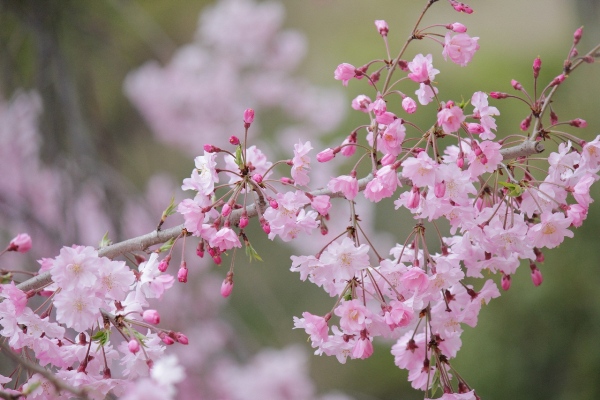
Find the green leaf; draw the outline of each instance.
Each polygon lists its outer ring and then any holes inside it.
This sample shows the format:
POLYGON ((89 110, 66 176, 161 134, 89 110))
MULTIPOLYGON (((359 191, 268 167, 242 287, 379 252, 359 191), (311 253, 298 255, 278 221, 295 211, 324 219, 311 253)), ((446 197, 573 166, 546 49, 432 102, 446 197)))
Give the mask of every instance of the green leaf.
POLYGON ((235 157, 236 164, 237 164, 240 170, 243 170, 244 166, 244 162, 242 158, 242 150, 241 146, 238 146, 236 150, 235 157))
POLYGON ((523 192, 524 190, 522 186, 518 184, 506 182, 501 182, 500 180, 499 184, 509 190, 508 195, 512 197, 516 197, 520 196, 523 192))
POLYGON ((132 331, 132 332, 134 336, 138 339, 139 343, 144 347, 148 347, 145 344, 146 339, 147 340, 146 336, 135 330, 132 331))
POLYGON ((262 259, 256 251, 249 242, 245 242, 246 246, 245 245, 245 249, 246 255, 249 257, 250 263, 252 260, 263 261, 262 259))
POLYGON ((157 252, 159 253, 169 251, 172 247, 174 245, 175 239, 173 238, 171 238, 160 247, 157 252))
POLYGON ((102 248, 106 247, 112 244, 112 242, 109 238, 108 235, 108 231, 107 231, 102 238, 100 242, 99 247, 102 248))
POLYGON ((173 195, 171 198, 169 206, 163 211, 162 217, 165 218, 168 216, 173 215, 175 212, 175 202, 174 204, 175 199, 173 195))
POLYGON ((103 329, 98 331, 91 337, 92 341, 99 342, 97 343, 101 346, 105 346, 109 341, 110 337, 110 330, 107 330, 103 329))

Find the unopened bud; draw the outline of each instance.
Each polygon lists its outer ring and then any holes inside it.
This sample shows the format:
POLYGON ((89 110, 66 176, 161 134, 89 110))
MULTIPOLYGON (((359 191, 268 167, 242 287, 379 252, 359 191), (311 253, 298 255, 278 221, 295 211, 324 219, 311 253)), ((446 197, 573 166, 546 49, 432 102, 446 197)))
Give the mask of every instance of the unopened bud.
POLYGON ((144 310, 144 311, 142 315, 144 321, 148 323, 155 324, 159 324, 160 322, 160 315, 157 310, 151 309, 144 310))
POLYGON ((585 128, 587 127, 587 123, 585 120, 578 118, 576 119, 574 119, 569 122, 569 125, 579 128, 585 128))
POLYGON ((239 223, 239 227, 240 229, 244 229, 249 223, 249 218, 246 216, 242 216, 240 219, 239 223))
POLYGON ((554 111, 552 109, 550 112, 550 119, 551 125, 556 125, 558 122, 558 117, 554 111))
POLYGON ((543 281, 543 278, 541 272, 533 262, 531 262, 530 265, 532 282, 536 287, 541 285, 543 281))
POLYGON ((240 143, 240 141, 238 137, 234 135, 232 135, 229 139, 229 143, 235 146, 239 145, 240 143))
POLYGON ((212 255, 213 261, 215 264, 220 265, 222 263, 222 259, 220 255, 218 254, 217 254, 213 256, 212 255))
POLYGON ((248 128, 252 122, 253 122, 255 113, 253 109, 249 108, 244 111, 244 123, 246 128, 248 128))
POLYGON ((375 25, 378 31, 382 37, 386 37, 389 31, 389 28, 387 22, 384 20, 375 20, 375 25))
POLYGON ((188 345, 189 343, 187 336, 180 332, 175 332, 173 336, 175 340, 179 343, 184 345, 188 345))
POLYGON ((213 145, 208 144, 204 144, 203 149, 208 153, 213 153, 221 151, 221 149, 213 145))
POLYGON ((253 175, 252 178, 255 182, 260 184, 263 180, 263 176, 260 174, 257 173, 253 175))
POLYGON ((453 32, 460 33, 465 33, 467 30, 466 26, 460 23, 456 22, 455 23, 449 24, 446 27, 446 29, 452 30, 453 32))
POLYGON ((335 154, 333 150, 334 149, 328 148, 318 153, 316 157, 318 162, 325 162, 329 161, 335 157, 335 154))
POLYGON ((559 75, 553 79, 549 86, 554 87, 552 86, 556 86, 562 83, 565 79, 566 78, 564 74, 561 74, 559 75))
POLYGON ((511 283, 511 277, 512 276, 504 274, 506 275, 503 275, 501 281, 501 285, 502 289, 506 291, 510 289, 511 283))
POLYGON ((537 78, 541 69, 541 65, 542 63, 540 57, 538 57, 534 60, 533 64, 532 69, 533 67, 534 78, 537 78))
POLYGON ((128 348, 131 353, 134 354, 135 354, 140 350, 140 346, 138 341, 134 339, 131 339, 128 344, 128 348))
POLYGON ((233 274, 232 272, 228 272, 226 277, 222 283, 220 292, 222 297, 226 298, 229 297, 232 292, 233 288, 233 274))
POLYGON ((508 97, 508 95, 507 93, 499 92, 490 92, 490 97, 496 99, 503 99, 508 97))
POLYGON ((177 275, 179 283, 180 282, 185 283, 187 282, 188 270, 186 266, 186 262, 184 261, 182 261, 180 268, 177 275))
POLYGON ((573 44, 576 45, 578 44, 582 36, 582 33, 583 27, 579 27, 574 33, 574 39, 573 44))
POLYGON ((271 199, 269 202, 269 205, 274 209, 278 209, 278 203, 275 199, 271 199))
POLYGON ((522 131, 526 131, 529 129, 532 117, 531 114, 523 120, 520 124, 520 128, 522 131))
POLYGON ((523 89, 522 85, 517 81, 513 79, 511 81, 511 85, 515 90, 519 90, 519 91, 523 89))
POLYGON ((168 255, 162 260, 161 260, 158 266, 158 269, 159 271, 164 273, 167 269, 169 265, 171 258, 171 257, 172 256, 168 255))

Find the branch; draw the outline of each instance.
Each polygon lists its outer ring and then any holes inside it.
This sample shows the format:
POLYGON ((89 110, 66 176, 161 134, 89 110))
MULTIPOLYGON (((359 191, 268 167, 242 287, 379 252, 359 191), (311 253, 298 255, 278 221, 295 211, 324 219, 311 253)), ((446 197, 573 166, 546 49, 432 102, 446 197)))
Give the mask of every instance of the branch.
POLYGON ((3 353, 17 363, 21 365, 30 371, 41 375, 53 385, 57 391, 67 391, 77 396, 82 399, 89 399, 84 389, 79 389, 71 386, 59 379, 46 369, 23 358, 18 357, 6 343, 5 341, 0 341, 0 347, 3 353))
MULTIPOLYGON (((153 231, 147 234, 117 243, 101 248, 98 252, 100 257, 106 257, 113 259, 123 254, 138 251, 145 251, 152 246, 163 243, 178 236, 184 232, 184 225, 182 224, 165 230, 153 231)), ((505 149, 500 150, 504 160, 518 158, 540 153, 544 151, 544 147, 541 142, 529 140, 526 140, 519 145, 505 149)), ((49 272, 45 272, 17 285, 20 290, 25 291, 38 290, 52 283, 51 277, 49 272)), ((246 207, 247 216, 250 218, 258 215, 259 211, 262 215, 267 206, 265 200, 261 198, 257 202, 246 207)), ((332 193, 327 187, 310 192, 313 196, 322 195, 328 195, 333 198, 342 197, 341 193, 332 193)), ((373 179, 373 174, 370 174, 358 181, 359 191, 363 191, 368 183, 373 179)), ((234 225, 238 223, 243 211, 241 208, 232 212, 230 216, 230 222, 234 225)))

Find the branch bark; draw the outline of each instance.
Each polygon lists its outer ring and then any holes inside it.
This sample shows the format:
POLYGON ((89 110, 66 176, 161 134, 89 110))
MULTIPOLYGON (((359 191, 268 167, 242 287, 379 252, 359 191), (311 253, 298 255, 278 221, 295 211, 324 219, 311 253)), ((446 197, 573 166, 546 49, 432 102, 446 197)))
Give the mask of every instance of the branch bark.
MULTIPOLYGON (((98 250, 99 256, 113 259, 126 253, 137 251, 145 251, 152 246, 164 243, 169 240, 181 235, 184 230, 184 225, 182 224, 165 230, 153 231, 147 234, 107 246, 98 250)), ((537 141, 527 140, 519 145, 505 149, 500 150, 504 160, 518 158, 540 153, 544 151, 544 147, 542 143, 537 141)), ((49 273, 45 272, 19 284, 16 287, 25 292, 33 290, 38 290, 52 283, 51 277, 49 273)), ((267 206, 263 199, 246 207, 248 217, 254 217, 263 213, 267 206)), ((341 193, 332 193, 327 187, 310 192, 313 196, 322 195, 328 195, 334 198, 343 196, 341 193)), ((359 191, 363 191, 368 183, 373 179, 373 175, 370 174, 358 181, 359 187, 359 191)), ((230 222, 235 225, 239 220, 243 211, 240 209, 232 212, 230 216, 230 222)))

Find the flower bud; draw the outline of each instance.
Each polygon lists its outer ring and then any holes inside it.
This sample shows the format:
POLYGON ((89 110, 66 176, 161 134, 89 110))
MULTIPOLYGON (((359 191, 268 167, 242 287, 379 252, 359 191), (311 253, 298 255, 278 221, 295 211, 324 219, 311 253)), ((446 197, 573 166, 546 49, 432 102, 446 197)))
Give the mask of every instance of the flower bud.
POLYGON ((334 158, 335 156, 334 150, 330 148, 328 148, 318 153, 316 157, 318 162, 327 162, 334 158))
POLYGON ((532 282, 536 287, 541 285, 543 281, 543 278, 541 272, 533 262, 531 262, 530 265, 532 282))
POLYGON ((214 254, 216 255, 212 256, 213 260, 214 263, 218 265, 220 265, 222 263, 222 259, 220 255, 218 254, 214 254))
POLYGON ((389 31, 389 28, 387 22, 384 20, 375 20, 375 25, 377 29, 382 37, 386 37, 389 31))
POLYGON ((569 124, 570 125, 574 127, 581 128, 585 128, 587 127, 587 123, 585 120, 578 118, 570 121, 569 124))
POLYGON ((522 131, 526 131, 529 129, 532 117, 531 114, 525 118, 520 124, 520 128, 522 131))
POLYGON ((238 137, 234 135, 232 135, 229 139, 229 143, 235 146, 239 145, 240 143, 240 141, 238 137))
POLYGON ((128 344, 128 348, 131 353, 134 354, 135 354, 140 350, 140 346, 138 341, 134 339, 131 339, 128 344))
POLYGON ((532 66, 534 74, 534 78, 537 78, 541 69, 541 65, 542 63, 540 57, 537 57, 534 61, 532 66))
POLYGON ((253 175, 252 178, 255 182, 260 184, 263 180, 263 176, 260 174, 257 173, 253 175))
POLYGON ((7 250, 10 251, 17 251, 21 253, 25 253, 31 249, 32 245, 32 241, 30 236, 26 233, 21 233, 11 240, 7 250))
POLYGON ((270 234, 271 230, 269 223, 265 221, 265 222, 261 224, 261 226, 263 230, 266 234, 270 234))
POLYGON ((228 204, 230 203, 227 203, 223 205, 221 213, 222 216, 225 217, 229 216, 232 210, 232 207, 228 204))
POLYGON ((270 201, 269 199, 269 205, 274 209, 278 209, 278 203, 275 199, 271 199, 270 201))
POLYGON ((490 97, 496 99, 503 99, 508 97, 508 95, 507 93, 499 92, 490 92, 490 97))
POLYGON ((417 106, 416 101, 409 97, 405 97, 402 101, 402 106, 405 111, 410 114, 412 114, 416 112, 417 106))
POLYGON ((171 345, 175 343, 174 339, 172 338, 164 332, 162 332, 162 331, 157 334, 166 345, 171 345))
POLYGON ((583 27, 579 27, 574 33, 574 39, 573 44, 576 45, 578 44, 582 36, 582 33, 583 27))
POLYGON ((162 260, 161 260, 158 266, 158 270, 163 273, 166 271, 169 265, 171 258, 171 257, 172 256, 168 255, 162 260))
POLYGON ((502 289, 506 291, 510 289, 511 283, 511 276, 509 275, 504 274, 502 277, 501 284, 502 289))
POLYGON ((186 262, 184 261, 182 261, 180 268, 177 275, 178 279, 179 282, 186 283, 187 281, 188 270, 186 266, 186 262))
POLYGON ((244 229, 249 223, 249 219, 248 217, 243 215, 243 216, 240 217, 239 226, 240 229, 244 229))
POLYGON ((249 108, 244 111, 244 124, 247 129, 252 123, 254 119, 255 113, 253 109, 249 108))
POLYGON ((232 292, 233 288, 233 273, 229 272, 226 277, 222 283, 220 291, 222 297, 226 298, 229 297, 232 292))
POLYGON ((555 86, 556 86, 562 83, 565 79, 566 78, 564 74, 560 74, 552 80, 552 82, 548 85, 552 87, 555 86))
POLYGON ((221 149, 213 145, 208 144, 204 144, 203 148, 207 153, 211 153, 220 152, 221 150, 221 149))
POLYGON ((481 124, 475 123, 467 123, 467 129, 469 133, 474 134, 480 134, 484 132, 486 130, 485 129, 481 124))
POLYGON ((148 323, 155 324, 155 325, 160 323, 160 316, 157 310, 151 309, 144 310, 144 311, 142 315, 144 321, 148 323))
POLYGON ((519 91, 523 89, 522 85, 517 81, 513 79, 511 81, 511 85, 515 90, 519 90, 519 91))
POLYGON ((467 30, 466 26, 460 23, 456 22, 446 26, 446 28, 453 31, 453 32, 460 33, 465 33, 467 30))
POLYGON ((173 336, 175 340, 179 343, 184 345, 188 345, 189 344, 189 340, 187 337, 187 336, 180 332, 175 332, 173 336))
POLYGON ((550 112, 550 119, 551 125, 556 125, 558 122, 558 117, 554 111, 552 109, 550 112))

